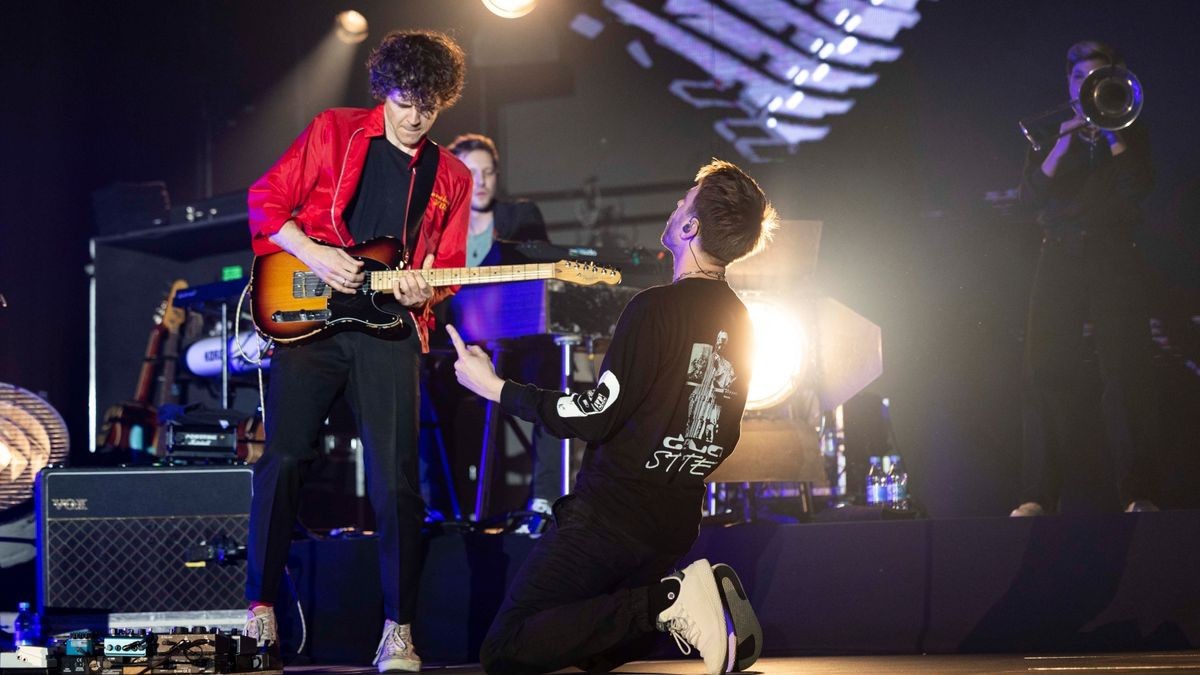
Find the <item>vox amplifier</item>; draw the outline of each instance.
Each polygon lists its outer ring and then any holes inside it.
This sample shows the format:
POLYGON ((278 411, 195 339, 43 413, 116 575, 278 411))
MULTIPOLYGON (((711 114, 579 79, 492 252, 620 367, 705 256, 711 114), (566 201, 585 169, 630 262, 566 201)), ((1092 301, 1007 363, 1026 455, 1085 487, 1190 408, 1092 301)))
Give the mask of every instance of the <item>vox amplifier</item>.
POLYGON ((189 549, 218 538, 246 542, 252 485, 252 469, 245 466, 191 466, 99 469, 85 468, 48 468, 39 473, 35 488, 38 553, 38 595, 40 610, 97 610, 117 614, 244 610, 243 588, 246 564, 187 566, 189 549))

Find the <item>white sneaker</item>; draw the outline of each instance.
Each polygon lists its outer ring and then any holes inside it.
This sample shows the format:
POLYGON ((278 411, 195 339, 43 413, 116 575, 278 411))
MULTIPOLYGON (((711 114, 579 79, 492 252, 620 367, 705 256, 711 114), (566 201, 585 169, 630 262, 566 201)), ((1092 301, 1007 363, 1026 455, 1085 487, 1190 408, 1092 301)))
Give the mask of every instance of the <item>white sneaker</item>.
POLYGON ((257 644, 259 648, 278 646, 277 621, 272 607, 258 606, 248 612, 248 618, 243 630, 244 636, 257 639, 257 644))
POLYGON ((1124 510, 1125 513, 1152 512, 1156 512, 1160 510, 1152 501, 1146 500, 1134 500, 1129 503, 1124 510))
POLYGON ((416 672, 421 670, 421 660, 414 650, 411 633, 411 624, 405 624, 401 625, 389 619, 385 623, 383 633, 374 662, 380 673, 403 671, 404 672, 416 672))
POLYGON ((723 609, 730 622, 730 629, 736 636, 736 652, 733 657, 738 672, 747 671, 757 660, 761 654, 763 638, 761 626, 751 604, 747 593, 735 571, 727 564, 719 563, 712 566, 712 571, 722 597, 723 609))
POLYGON ((690 654, 693 646, 698 650, 705 663, 705 671, 711 675, 721 675, 735 670, 736 637, 723 609, 721 597, 709 562, 701 558, 672 577, 680 579, 680 589, 678 597, 672 605, 658 615, 656 622, 658 629, 672 634, 683 654, 690 654))
POLYGON ((1044 515, 1045 511, 1041 505, 1035 502, 1025 502, 1020 505, 1010 513, 1010 517, 1035 517, 1044 515))

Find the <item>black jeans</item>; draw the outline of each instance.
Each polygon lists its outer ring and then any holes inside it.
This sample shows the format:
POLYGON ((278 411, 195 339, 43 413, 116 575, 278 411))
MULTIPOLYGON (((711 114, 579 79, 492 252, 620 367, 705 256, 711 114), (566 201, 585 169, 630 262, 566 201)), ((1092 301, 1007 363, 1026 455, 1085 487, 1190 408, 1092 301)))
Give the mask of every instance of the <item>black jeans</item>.
POLYGON ((556 502, 554 509, 557 525, 538 541, 514 579, 481 647, 481 663, 489 675, 545 673, 574 665, 587 670, 609 670, 621 664, 647 656, 656 640, 654 618, 648 615, 648 587, 667 575, 681 554, 659 552, 596 519, 588 505, 571 495, 556 502))
POLYGON ((246 593, 248 600, 273 602, 277 596, 298 509, 301 489, 308 468, 318 456, 322 425, 336 397, 344 391, 356 421, 363 446, 368 494, 375 514, 386 617, 404 625, 415 618, 416 596, 422 565, 421 531, 425 507, 419 491, 417 446, 419 397, 418 378, 419 341, 415 333, 404 340, 391 341, 356 332, 345 332, 299 346, 280 346, 273 357, 266 403, 266 448, 254 467, 254 489, 251 510, 246 593))
POLYGON ((1129 239, 1078 235, 1049 235, 1044 239, 1030 301, 1023 380, 1023 422, 1024 452, 1021 501, 1035 501, 1053 509, 1063 483, 1075 472, 1088 470, 1081 463, 1110 462, 1120 503, 1152 497, 1157 471, 1153 446, 1156 424, 1155 389, 1151 372, 1149 319, 1143 267, 1136 247, 1129 239), (1101 386, 1099 400, 1108 455, 1074 451, 1089 444, 1084 431, 1094 417, 1088 411, 1097 405, 1092 384, 1097 369, 1101 386), (1089 359, 1083 334, 1084 322, 1091 322, 1095 359, 1089 359))

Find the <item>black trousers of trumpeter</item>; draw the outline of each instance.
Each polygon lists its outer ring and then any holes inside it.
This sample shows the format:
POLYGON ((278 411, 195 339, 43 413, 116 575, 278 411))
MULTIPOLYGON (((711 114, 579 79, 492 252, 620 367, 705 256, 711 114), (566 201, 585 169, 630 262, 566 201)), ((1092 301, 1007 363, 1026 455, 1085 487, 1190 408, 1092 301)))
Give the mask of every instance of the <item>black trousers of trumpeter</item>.
POLYGON ((254 491, 251 508, 246 592, 248 600, 270 602, 277 598, 306 473, 318 455, 322 426, 336 397, 344 393, 356 420, 363 449, 368 495, 374 511, 379 545, 380 571, 386 616, 399 623, 411 623, 415 615, 416 596, 422 565, 421 531, 425 507, 419 491, 417 445, 419 410, 418 369, 419 340, 414 334, 403 340, 387 340, 356 332, 344 332, 303 345, 278 347, 272 360, 265 415, 266 444, 263 456, 254 465, 254 491))
POLYGON ((555 525, 539 539, 516 575, 482 645, 481 664, 489 675, 519 675, 550 672, 571 666, 598 673, 649 655, 656 638, 654 619, 648 613, 648 587, 670 573, 680 554, 662 553, 595 518, 590 507, 572 495, 559 500, 554 507, 555 525))
POLYGON ((1157 421, 1145 274, 1136 245, 1130 239, 1072 235, 1044 238, 1030 301, 1023 378, 1023 421, 1024 453, 1021 501, 1036 501, 1052 509, 1065 483, 1080 474, 1096 475, 1095 465, 1109 463, 1114 480, 1120 504, 1153 497, 1158 471, 1154 443, 1157 421), (1095 409, 1094 385, 1096 370, 1100 380, 1099 405, 1102 416, 1104 450, 1088 442, 1087 426, 1096 423, 1088 408, 1095 409), (1085 322, 1092 326, 1091 346, 1082 334, 1085 322))

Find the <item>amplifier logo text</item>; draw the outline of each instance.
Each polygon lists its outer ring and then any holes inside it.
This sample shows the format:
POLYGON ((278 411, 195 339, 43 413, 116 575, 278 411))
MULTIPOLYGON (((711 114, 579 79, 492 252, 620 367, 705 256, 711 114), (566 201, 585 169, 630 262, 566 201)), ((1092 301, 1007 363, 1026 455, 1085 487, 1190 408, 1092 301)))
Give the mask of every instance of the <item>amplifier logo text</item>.
POLYGON ((51 504, 55 510, 68 511, 88 511, 88 499, 58 498, 51 499, 51 504))

